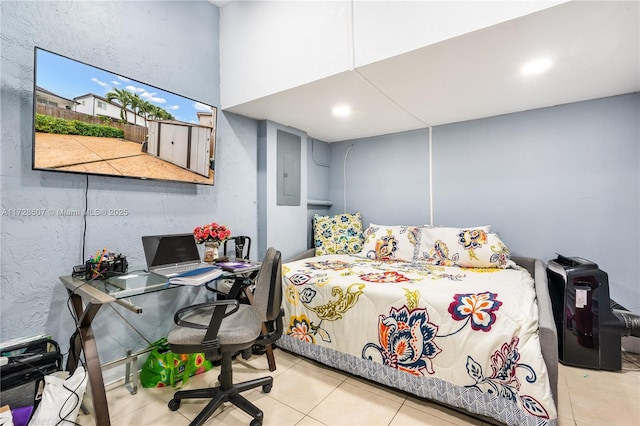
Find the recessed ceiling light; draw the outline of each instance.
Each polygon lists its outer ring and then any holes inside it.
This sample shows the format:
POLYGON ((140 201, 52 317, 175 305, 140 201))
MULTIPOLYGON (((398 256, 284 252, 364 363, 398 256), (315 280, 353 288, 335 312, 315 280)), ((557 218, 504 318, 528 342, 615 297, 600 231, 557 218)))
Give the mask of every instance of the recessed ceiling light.
POLYGON ((551 60, 547 58, 539 59, 526 63, 521 69, 521 73, 524 75, 533 75, 542 73, 546 71, 551 68, 552 64, 551 60))
POLYGON ((332 109, 332 113, 334 116, 341 117, 345 117, 350 115, 351 113, 351 109, 349 106, 342 105, 338 106, 337 106, 332 109))

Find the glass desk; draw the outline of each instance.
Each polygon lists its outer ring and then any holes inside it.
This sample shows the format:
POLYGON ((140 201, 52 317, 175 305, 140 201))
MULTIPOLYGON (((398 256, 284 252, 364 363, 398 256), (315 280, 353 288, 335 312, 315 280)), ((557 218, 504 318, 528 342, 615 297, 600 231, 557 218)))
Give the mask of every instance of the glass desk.
MULTIPOLYGON (((115 302, 136 313, 141 313, 142 309, 131 302, 130 297, 142 295, 177 287, 186 287, 197 288, 205 286, 170 285, 165 277, 150 273, 141 268, 134 268, 125 274, 102 280, 88 280, 70 276, 61 276, 60 280, 67 290, 71 301, 76 323, 77 333, 71 343, 66 368, 72 375, 78 365, 81 353, 84 352, 87 372, 93 396, 94 413, 97 426, 110 425, 110 420, 102 373, 102 366, 100 362, 94 334, 91 325, 93 320, 100 309, 104 305, 115 302)), ((228 279, 235 279, 234 288, 240 288, 249 273, 257 271, 260 266, 255 262, 251 262, 256 264, 255 268, 235 273, 226 271, 215 280, 228 279)), ((127 357, 109 364, 113 366, 127 362, 127 381, 129 373, 131 353, 127 357)), ((137 368, 133 372, 136 388, 137 386, 137 368)), ((137 366, 137 357, 133 357, 135 366, 137 366)))

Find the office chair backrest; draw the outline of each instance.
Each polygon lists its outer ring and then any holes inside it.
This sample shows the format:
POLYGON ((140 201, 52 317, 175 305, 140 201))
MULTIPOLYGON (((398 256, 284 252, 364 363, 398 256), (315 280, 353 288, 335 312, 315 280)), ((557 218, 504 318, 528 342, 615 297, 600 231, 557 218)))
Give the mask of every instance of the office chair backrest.
POLYGON ((272 321, 276 319, 280 313, 282 298, 282 266, 281 253, 271 246, 267 251, 255 281, 256 284, 254 294, 254 306, 259 313, 263 322, 272 321))

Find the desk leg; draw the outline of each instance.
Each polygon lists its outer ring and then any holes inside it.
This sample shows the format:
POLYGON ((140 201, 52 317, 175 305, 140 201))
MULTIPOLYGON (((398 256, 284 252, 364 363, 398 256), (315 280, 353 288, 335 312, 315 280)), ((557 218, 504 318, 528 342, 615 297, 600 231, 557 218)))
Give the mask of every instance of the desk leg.
POLYGON ((91 323, 101 306, 89 303, 85 309, 83 309, 82 298, 76 294, 71 294, 72 304, 77 318, 79 318, 78 323, 80 346, 77 338, 72 342, 73 348, 70 348, 76 356, 74 360, 71 360, 71 351, 67 363, 67 368, 72 374, 77 366, 81 350, 84 351, 86 363, 86 369, 91 386, 96 424, 98 426, 110 426, 110 420, 104 384, 99 357, 95 340, 91 326, 91 323))
MULTIPOLYGON (((272 344, 266 344, 265 347, 266 354, 268 362, 269 370, 271 372, 276 370, 276 365, 273 350, 272 344)), ((254 303, 253 293, 245 286, 244 292, 251 305, 255 304, 254 303)), ((262 334, 267 336, 268 332, 265 324, 263 322, 262 327, 262 334)))
MULTIPOLYGON (((74 333, 73 336, 73 341, 70 342, 70 347, 66 365, 66 370, 73 374, 77 367, 79 359, 82 349, 82 345, 79 333, 78 334, 74 333)), ((84 310, 81 297, 75 294, 68 290, 69 296, 70 294, 73 310, 74 310, 75 318, 81 318, 84 310)))

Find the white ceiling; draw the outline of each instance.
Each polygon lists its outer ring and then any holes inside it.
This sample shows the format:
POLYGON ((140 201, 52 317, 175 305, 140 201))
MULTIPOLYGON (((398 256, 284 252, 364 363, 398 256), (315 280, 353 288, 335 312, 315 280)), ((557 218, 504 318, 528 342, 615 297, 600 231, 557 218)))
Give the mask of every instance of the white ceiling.
POLYGON ((640 10, 638 1, 574 2, 560 5, 387 59, 229 108, 233 112, 260 120, 266 119, 303 130, 316 139, 333 142, 397 132, 586 100, 640 91, 640 10), (526 61, 545 56, 553 61, 553 67, 545 74, 525 77, 520 74, 519 69, 526 61), (338 119, 330 114, 337 101, 350 105, 354 112, 350 117, 338 119))

